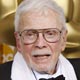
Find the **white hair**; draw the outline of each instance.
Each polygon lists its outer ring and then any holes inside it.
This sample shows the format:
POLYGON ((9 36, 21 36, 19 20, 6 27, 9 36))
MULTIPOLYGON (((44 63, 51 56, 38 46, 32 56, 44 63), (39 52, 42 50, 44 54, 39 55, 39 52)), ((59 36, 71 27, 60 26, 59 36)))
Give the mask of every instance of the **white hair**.
POLYGON ((28 12, 32 10, 34 11, 35 10, 44 11, 44 12, 48 10, 46 9, 50 9, 49 8, 58 13, 60 17, 60 20, 63 25, 63 28, 66 29, 66 23, 65 25, 66 21, 65 18, 64 13, 61 7, 57 5, 55 1, 51 0, 26 0, 22 1, 22 2, 17 9, 15 16, 15 23, 14 21, 15 27, 15 31, 18 31, 19 20, 20 16, 23 12, 28 12))

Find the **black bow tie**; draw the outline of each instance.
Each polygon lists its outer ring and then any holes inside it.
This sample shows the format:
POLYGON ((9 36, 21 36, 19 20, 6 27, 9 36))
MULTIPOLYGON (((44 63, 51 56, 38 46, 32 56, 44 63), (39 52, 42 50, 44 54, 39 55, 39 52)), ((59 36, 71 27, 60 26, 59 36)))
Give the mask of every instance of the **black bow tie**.
POLYGON ((62 75, 59 76, 55 78, 53 78, 53 77, 48 79, 42 78, 38 79, 41 80, 65 80, 65 77, 62 75))

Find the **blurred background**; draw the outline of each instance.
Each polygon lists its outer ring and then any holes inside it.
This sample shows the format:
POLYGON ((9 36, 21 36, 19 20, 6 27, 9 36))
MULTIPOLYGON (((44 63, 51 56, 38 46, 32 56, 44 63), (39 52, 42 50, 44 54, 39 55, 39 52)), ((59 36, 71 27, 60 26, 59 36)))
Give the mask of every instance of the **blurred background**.
MULTIPOLYGON (((16 49, 16 47, 14 35, 14 17, 16 9, 22 0, 0 0, 0 63, 3 63, 7 61, 12 60, 14 55, 15 55, 16 49)), ((68 29, 68 37, 67 35, 68 39, 67 37, 66 47, 65 51, 63 53, 65 57, 70 58, 80 58, 80 0, 55 0, 63 9, 65 14, 66 20, 66 25, 68 29)))

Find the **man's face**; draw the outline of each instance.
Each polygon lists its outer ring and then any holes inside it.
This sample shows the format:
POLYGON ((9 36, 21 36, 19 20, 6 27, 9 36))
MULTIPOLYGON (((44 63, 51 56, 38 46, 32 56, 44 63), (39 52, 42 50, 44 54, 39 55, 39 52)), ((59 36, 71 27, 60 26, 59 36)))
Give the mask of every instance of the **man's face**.
MULTIPOLYGON (((47 42, 43 37, 42 33, 39 33, 39 36, 37 40, 35 40, 37 41, 31 44, 25 44, 22 39, 22 37, 18 38, 16 37, 18 51, 21 52, 21 53, 29 66, 33 69, 41 73, 49 73, 51 74, 55 72, 55 68, 58 60, 59 54, 60 56, 61 51, 63 51, 65 47, 65 43, 66 35, 64 37, 64 34, 61 34, 61 36, 59 40, 57 42, 53 43, 47 42)), ((62 24, 60 23, 58 14, 49 9, 48 11, 49 12, 45 14, 47 15, 43 14, 45 13, 33 12, 34 13, 30 12, 22 14, 20 18, 19 29, 20 32, 25 30, 34 29, 36 30, 41 29, 55 28, 60 30, 61 32, 62 28, 62 24)))

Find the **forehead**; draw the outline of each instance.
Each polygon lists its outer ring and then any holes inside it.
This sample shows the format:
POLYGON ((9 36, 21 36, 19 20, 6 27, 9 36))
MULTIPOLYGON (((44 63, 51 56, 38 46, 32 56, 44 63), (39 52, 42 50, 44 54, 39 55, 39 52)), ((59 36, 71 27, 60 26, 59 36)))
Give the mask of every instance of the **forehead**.
POLYGON ((26 12, 22 14, 21 15, 19 25, 20 30, 31 29, 41 29, 52 28, 56 28, 61 29, 61 25, 60 20, 58 13, 55 12, 49 9, 48 10, 44 12, 45 11, 32 11, 26 12))

